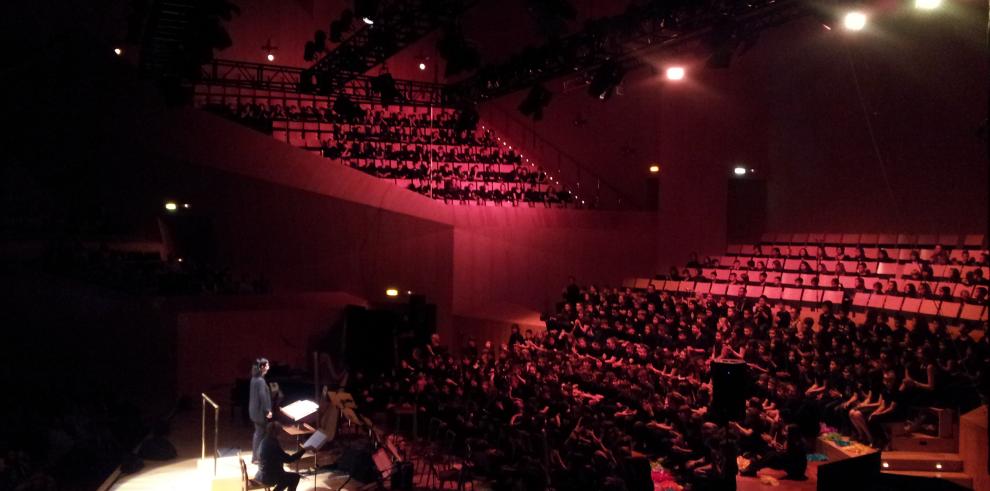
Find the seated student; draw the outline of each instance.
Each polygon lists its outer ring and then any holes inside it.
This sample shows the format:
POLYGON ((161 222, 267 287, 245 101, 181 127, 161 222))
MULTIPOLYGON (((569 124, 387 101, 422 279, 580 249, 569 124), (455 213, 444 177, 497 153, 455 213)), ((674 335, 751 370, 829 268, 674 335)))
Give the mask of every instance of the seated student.
POLYGON ((784 434, 787 442, 782 446, 768 437, 769 442, 774 449, 762 457, 755 460, 740 474, 746 476, 755 476, 761 468, 771 468, 786 471, 786 479, 797 480, 806 480, 807 458, 807 448, 796 424, 790 424, 785 427, 784 434))
POLYGON ((266 427, 265 436, 260 446, 260 456, 259 469, 255 477, 257 481, 273 487, 273 491, 296 491, 300 478, 299 474, 286 471, 283 464, 298 461, 308 449, 303 447, 291 455, 285 452, 278 441, 277 436, 280 427, 279 423, 272 421, 266 427))

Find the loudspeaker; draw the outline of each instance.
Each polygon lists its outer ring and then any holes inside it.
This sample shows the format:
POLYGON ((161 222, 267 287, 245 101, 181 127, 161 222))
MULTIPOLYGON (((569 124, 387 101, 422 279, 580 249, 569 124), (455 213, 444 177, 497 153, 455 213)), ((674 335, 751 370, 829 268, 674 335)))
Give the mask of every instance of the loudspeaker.
POLYGON ((423 345, 428 343, 432 334, 436 333, 436 304, 427 304, 425 295, 420 295, 414 294, 409 297, 408 326, 417 345, 423 345))
POLYGON ((841 489, 849 491, 872 489, 880 474, 881 464, 880 452, 875 452, 870 454, 838 461, 821 465, 818 469, 818 489, 824 490, 829 489, 841 489))
POLYGON ((742 420, 745 412, 745 402, 750 392, 750 383, 747 365, 742 360, 720 359, 712 363, 711 371, 713 388, 712 401, 712 407, 716 421, 723 422, 734 420, 742 420))

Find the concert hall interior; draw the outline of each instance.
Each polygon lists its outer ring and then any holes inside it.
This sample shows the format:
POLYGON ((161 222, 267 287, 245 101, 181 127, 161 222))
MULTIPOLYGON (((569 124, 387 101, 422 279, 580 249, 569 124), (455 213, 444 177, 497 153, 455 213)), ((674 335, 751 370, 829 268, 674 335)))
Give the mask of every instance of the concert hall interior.
POLYGON ((988 2, 960 0, 13 0, 4 3, 3 136, 0 309, 0 491, 288 490, 812 490, 990 489, 987 406, 990 389, 988 211, 990 38, 988 2))

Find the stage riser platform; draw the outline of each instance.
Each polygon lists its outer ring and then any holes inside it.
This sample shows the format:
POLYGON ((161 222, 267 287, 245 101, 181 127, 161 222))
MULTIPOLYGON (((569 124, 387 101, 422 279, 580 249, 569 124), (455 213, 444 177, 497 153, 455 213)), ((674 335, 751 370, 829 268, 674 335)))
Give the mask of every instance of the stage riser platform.
POLYGON ((964 467, 962 459, 956 454, 888 451, 882 453, 882 462, 888 465, 883 471, 924 471, 961 472, 964 467))

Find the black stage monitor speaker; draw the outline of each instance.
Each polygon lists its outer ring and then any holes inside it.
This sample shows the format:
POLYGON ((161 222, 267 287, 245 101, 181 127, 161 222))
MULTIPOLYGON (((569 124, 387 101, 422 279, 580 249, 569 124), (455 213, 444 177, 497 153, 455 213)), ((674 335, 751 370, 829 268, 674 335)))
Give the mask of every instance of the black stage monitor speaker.
POLYGON ((711 369, 713 390, 712 399, 712 406, 717 420, 722 422, 734 420, 738 421, 743 418, 745 410, 745 402, 750 392, 750 383, 747 364, 741 360, 727 359, 719 359, 714 362, 711 369))

